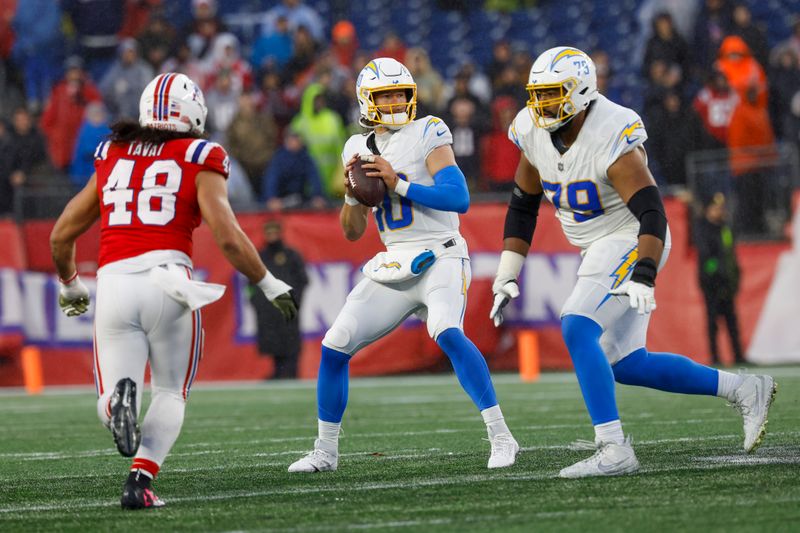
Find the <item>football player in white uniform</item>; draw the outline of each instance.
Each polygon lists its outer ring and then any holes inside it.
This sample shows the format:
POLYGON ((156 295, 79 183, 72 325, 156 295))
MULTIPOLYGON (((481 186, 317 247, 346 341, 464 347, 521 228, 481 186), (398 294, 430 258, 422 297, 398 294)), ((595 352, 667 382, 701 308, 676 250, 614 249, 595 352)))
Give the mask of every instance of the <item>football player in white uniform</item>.
POLYGON ((405 66, 393 59, 380 57, 368 63, 358 76, 356 92, 361 114, 360 122, 369 132, 352 136, 345 144, 342 155, 346 177, 359 157, 368 175, 383 179, 388 191, 379 207, 369 209, 347 194, 339 218, 347 240, 355 241, 362 236, 372 212, 387 251, 380 253, 362 269, 365 277, 350 293, 343 308, 323 340, 317 390, 318 406, 318 438, 313 451, 290 466, 289 472, 335 471, 338 464, 338 438, 348 393, 349 360, 358 350, 389 333, 413 313, 426 318, 428 332, 450 359, 462 386, 479 409, 486 424, 491 445, 489 468, 509 467, 513 464, 519 449, 503 418, 484 357, 463 332, 463 320, 471 274, 466 242, 460 234, 458 213, 465 213, 469 205, 469 196, 464 176, 455 163, 450 130, 441 119, 429 116, 416 120, 416 84, 405 66))
POLYGON ((672 392, 721 396, 726 399, 744 415, 744 450, 751 453, 763 440, 769 407, 777 387, 770 376, 738 375, 703 366, 681 355, 648 352, 644 346, 650 313, 656 307, 654 289, 657 272, 665 264, 671 244, 663 202, 648 168, 643 144, 648 135, 637 113, 614 103, 598 93, 594 63, 583 51, 569 47, 556 47, 541 54, 532 65, 527 89, 531 98, 509 127, 509 137, 522 151, 504 228, 504 248, 493 288, 495 299, 490 315, 496 326, 503 322, 503 307, 519 295, 518 278, 533 237, 540 201, 544 194, 553 204, 568 241, 581 249, 582 260, 576 286, 562 309, 562 334, 572 359, 587 409, 595 428, 595 455, 560 471, 561 478, 627 474, 640 468, 629 439, 624 438, 615 400, 614 381, 672 392))

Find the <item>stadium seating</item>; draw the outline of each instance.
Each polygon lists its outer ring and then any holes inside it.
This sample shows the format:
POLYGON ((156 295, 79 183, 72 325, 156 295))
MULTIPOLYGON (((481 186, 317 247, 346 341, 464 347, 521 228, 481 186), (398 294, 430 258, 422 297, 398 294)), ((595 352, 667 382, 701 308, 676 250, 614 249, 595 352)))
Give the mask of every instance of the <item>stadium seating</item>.
MULTIPOLYGON (((409 0, 400 3, 387 0, 377 0, 350 2, 334 0, 306 0, 305 4, 317 10, 328 29, 340 18, 350 19, 356 27, 362 47, 369 50, 378 49, 385 34, 390 30, 398 34, 408 46, 420 46, 428 50, 434 67, 450 79, 464 61, 471 61, 478 65, 485 65, 491 60, 493 44, 502 39, 529 50, 532 55, 552 46, 569 43, 585 50, 603 49, 609 53, 614 74, 612 85, 622 96, 623 104, 639 108, 643 90, 636 50, 641 46, 637 13, 644 0, 621 0, 606 3, 589 0, 578 0, 567 5, 550 0, 543 0, 535 7, 510 13, 499 13, 476 8, 464 12, 440 10, 432 0, 409 0)), ((789 36, 792 16, 800 12, 800 0, 747 0, 755 21, 766 25, 770 47, 789 36)), ((219 0, 220 14, 235 33, 248 40, 252 31, 243 26, 252 20, 236 14, 263 12, 281 0, 219 0)), ((187 18, 189 0, 184 0, 188 7, 177 18, 187 18)))

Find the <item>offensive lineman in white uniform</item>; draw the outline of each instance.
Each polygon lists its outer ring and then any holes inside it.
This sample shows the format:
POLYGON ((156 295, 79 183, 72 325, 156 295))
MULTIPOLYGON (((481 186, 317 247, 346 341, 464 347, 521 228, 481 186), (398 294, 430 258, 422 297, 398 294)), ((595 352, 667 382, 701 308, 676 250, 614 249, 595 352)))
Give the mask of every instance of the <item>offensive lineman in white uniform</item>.
POLYGON ((381 205, 371 210, 347 194, 339 218, 346 237, 350 241, 358 240, 366 230, 369 214, 373 211, 383 243, 388 247, 362 269, 366 277, 354 288, 337 318, 323 340, 317 392, 318 404, 318 437, 313 451, 290 466, 289 472, 335 471, 338 464, 338 437, 347 400, 349 360, 358 350, 392 331, 411 314, 426 315, 428 332, 450 358, 460 383, 479 409, 486 424, 491 444, 490 469, 513 465, 519 448, 506 425, 495 395, 488 368, 482 355, 463 333, 463 319, 471 276, 466 241, 460 236, 458 214, 468 210, 469 197, 464 176, 455 164, 451 133, 442 120, 431 116, 416 120, 416 84, 405 66, 393 59, 379 58, 368 63, 358 77, 356 91, 361 113, 360 122, 370 133, 353 135, 345 144, 342 155, 346 177, 359 156, 368 175, 383 179, 388 190, 381 205))
POLYGON ((531 98, 509 128, 509 138, 524 152, 518 167, 504 231, 504 249, 493 288, 495 298, 490 317, 497 326, 503 322, 503 307, 520 294, 517 280, 530 247, 541 197, 545 194, 555 207, 566 237, 583 255, 576 286, 562 309, 562 333, 573 362, 584 400, 595 428, 595 455, 561 470, 560 477, 571 478, 632 473, 640 468, 629 439, 624 437, 615 402, 614 381, 673 392, 719 396, 725 398, 744 415, 744 451, 751 452, 760 444, 766 429, 767 413, 777 387, 770 376, 737 375, 703 366, 681 355, 648 352, 644 345, 651 311, 655 309, 654 287, 657 271, 665 264, 671 246, 664 206, 649 170, 643 144, 647 137, 642 121, 634 111, 613 103, 598 93, 594 63, 583 51, 568 47, 557 47, 542 53, 532 65, 527 89, 531 98))

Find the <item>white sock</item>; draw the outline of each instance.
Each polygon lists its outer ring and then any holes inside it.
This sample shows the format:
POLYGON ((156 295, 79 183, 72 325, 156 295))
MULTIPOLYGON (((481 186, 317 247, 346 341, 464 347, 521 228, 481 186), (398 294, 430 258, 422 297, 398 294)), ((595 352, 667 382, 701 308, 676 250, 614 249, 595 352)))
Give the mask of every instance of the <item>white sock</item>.
POLYGON ((327 451, 338 452, 338 441, 341 425, 341 423, 335 423, 318 420, 318 437, 320 442, 327 451))
POLYGON ((510 431, 506 424, 500 408, 499 404, 492 407, 482 410, 481 414, 486 425, 489 436, 491 439, 497 435, 505 433, 510 433, 510 431))
POLYGON ((618 419, 613 421, 596 425, 594 426, 596 438, 597 441, 607 443, 612 442, 618 444, 624 444, 624 435, 622 429, 621 421, 618 419))
POLYGON ((136 456, 147 458, 160 466, 164 461, 180 433, 184 417, 186 403, 180 393, 173 392, 157 389, 153 389, 151 402, 143 421, 141 428, 142 441, 136 456))
POLYGON ((717 396, 724 398, 731 402, 735 401, 735 391, 741 384, 745 376, 739 374, 718 370, 718 387, 717 396))

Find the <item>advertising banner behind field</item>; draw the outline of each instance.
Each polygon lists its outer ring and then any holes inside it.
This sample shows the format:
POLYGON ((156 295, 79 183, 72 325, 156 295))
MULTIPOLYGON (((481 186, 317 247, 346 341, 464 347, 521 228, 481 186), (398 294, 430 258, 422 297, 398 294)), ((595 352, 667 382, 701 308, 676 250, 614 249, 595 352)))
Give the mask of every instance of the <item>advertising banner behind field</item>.
MULTIPOLYGON (((560 336, 559 312, 574 284, 581 256, 566 241, 549 205, 542 208, 533 247, 520 278, 522 296, 512 305, 504 328, 494 328, 488 318, 492 298, 490 285, 500 257, 505 206, 496 204, 474 205, 462 219, 462 232, 470 247, 473 276, 465 322, 466 333, 482 351, 493 369, 516 369, 516 332, 523 327, 538 329, 543 368, 568 368, 571 363, 560 336)), ((0 352, 11 355, 24 343, 41 347, 46 384, 91 383, 92 313, 78 319, 68 319, 59 312, 48 244, 52 221, 36 221, 17 229, 10 223, 0 224, 0 233, 12 247, 0 264, 0 352)), ((294 213, 283 217, 286 242, 304 255, 310 282, 301 305, 300 326, 305 341, 300 363, 302 377, 315 377, 319 359, 319 342, 341 308, 349 291, 361 277, 360 266, 382 248, 374 224, 362 239, 354 243, 345 240, 338 225, 338 212, 322 213, 294 213)), ((259 379, 271 375, 271 359, 259 357, 253 343, 256 327, 255 316, 247 298, 247 282, 224 260, 205 225, 194 232, 196 277, 228 286, 224 299, 203 309, 207 343, 197 379, 205 380, 259 379)), ((675 201, 667 204, 674 245, 667 266, 659 276, 657 291, 658 308, 650 324, 649 348, 683 353, 703 362, 707 359, 704 306, 697 284, 696 259, 689 247, 685 208, 675 201)), ((351 364, 352 375, 370 375, 419 371, 439 371, 450 366, 419 320, 412 317, 394 332, 358 353, 351 364)), ((744 276, 738 305, 744 342, 748 343, 773 275, 775 261, 785 245, 749 245, 738 248, 744 276)), ((77 262, 86 284, 93 290, 99 232, 96 226, 78 242, 77 262)), ((242 226, 258 247, 262 242, 261 227, 270 215, 246 215, 239 218, 242 226)), ((0 385, 20 384, 19 372, 0 372, 0 385)))

